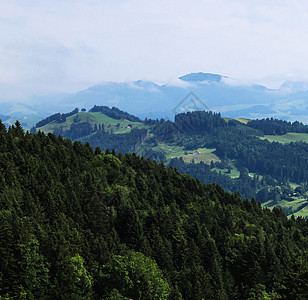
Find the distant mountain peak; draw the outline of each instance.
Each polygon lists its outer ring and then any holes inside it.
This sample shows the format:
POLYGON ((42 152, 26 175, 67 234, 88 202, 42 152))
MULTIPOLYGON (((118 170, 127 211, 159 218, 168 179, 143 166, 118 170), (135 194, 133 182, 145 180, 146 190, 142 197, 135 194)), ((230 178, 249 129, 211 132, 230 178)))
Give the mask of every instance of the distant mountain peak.
POLYGON ((208 73, 199 72, 197 73, 192 73, 179 77, 179 79, 184 81, 191 82, 200 82, 204 81, 215 82, 221 82, 222 78, 226 78, 228 77, 224 76, 218 74, 208 73))

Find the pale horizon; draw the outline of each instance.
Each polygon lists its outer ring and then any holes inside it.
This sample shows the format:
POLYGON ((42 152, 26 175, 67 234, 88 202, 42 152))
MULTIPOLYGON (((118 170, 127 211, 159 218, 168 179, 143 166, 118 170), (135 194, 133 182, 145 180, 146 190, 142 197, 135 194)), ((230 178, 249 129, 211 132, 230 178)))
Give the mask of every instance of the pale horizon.
POLYGON ((2 29, 0 36, 0 101, 11 100, 22 101, 33 95, 43 95, 55 93, 72 93, 103 82, 123 82, 139 80, 146 80, 162 83, 172 82, 182 75, 196 72, 213 73, 227 76, 248 84, 260 84, 270 88, 277 88, 286 80, 308 81, 308 43, 304 43, 308 35, 308 3, 304 0, 275 2, 230 0, 204 1, 154 1, 129 0, 109 1, 82 0, 72 1, 3 0, 0 4, 0 25, 2 29))

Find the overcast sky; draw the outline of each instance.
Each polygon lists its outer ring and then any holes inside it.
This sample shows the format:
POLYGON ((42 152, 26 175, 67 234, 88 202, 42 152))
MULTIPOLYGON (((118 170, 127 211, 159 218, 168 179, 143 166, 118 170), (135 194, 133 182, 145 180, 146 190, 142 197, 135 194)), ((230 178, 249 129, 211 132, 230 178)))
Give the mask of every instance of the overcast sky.
POLYGON ((122 81, 142 79, 166 81, 191 72, 207 72, 216 73, 240 79, 244 81, 261 83, 269 87, 275 87, 287 79, 308 80, 308 0, 201 0, 197 1, 125 0, 0 0, 0 100, 20 99, 31 94, 41 94, 53 92, 73 92, 104 81, 122 81))

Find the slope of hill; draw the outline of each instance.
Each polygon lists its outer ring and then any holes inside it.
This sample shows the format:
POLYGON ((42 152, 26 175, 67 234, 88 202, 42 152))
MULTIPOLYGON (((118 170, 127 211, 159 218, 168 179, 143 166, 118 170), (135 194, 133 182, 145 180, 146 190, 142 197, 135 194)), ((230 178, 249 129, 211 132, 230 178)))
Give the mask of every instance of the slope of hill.
POLYGON ((22 116, 17 114, 13 116, 11 115, 1 115, 0 113, 0 120, 8 127, 12 125, 18 120, 22 124, 23 128, 28 129, 29 129, 35 125, 40 119, 41 121, 41 117, 32 115, 22 116))
POLYGON ((196 299, 304 299, 307 288, 307 222, 301 218, 288 220, 280 209, 264 209, 255 201, 242 200, 238 194, 230 194, 213 184, 206 187, 189 176, 180 174, 174 169, 131 154, 104 153, 98 147, 94 152, 89 145, 50 135, 24 133, 18 122, 7 131, 0 121, 0 297, 6 299, 196 299))
POLYGON ((163 160, 166 164, 176 167, 180 172, 189 174, 205 183, 215 182, 231 192, 238 191, 243 196, 248 198, 255 197, 262 203, 266 203, 270 206, 281 206, 288 215, 295 214, 299 211, 296 201, 302 197, 307 205, 308 201, 308 188, 307 184, 308 172, 307 143, 271 143, 264 139, 269 139, 268 133, 278 133, 272 136, 272 140, 285 141, 285 134, 302 138, 307 135, 308 127, 298 122, 294 123, 272 119, 248 121, 247 119, 238 119, 222 118, 219 114, 204 112, 196 112, 176 115, 175 122, 160 120, 147 120, 143 121, 129 114, 114 108, 96 106, 88 112, 76 110, 68 114, 56 114, 38 123, 43 126, 35 129, 62 135, 84 143, 88 142, 94 147, 98 146, 104 149, 108 148, 125 153, 133 152, 158 161, 163 160), (294 190, 300 186, 301 189, 294 190))

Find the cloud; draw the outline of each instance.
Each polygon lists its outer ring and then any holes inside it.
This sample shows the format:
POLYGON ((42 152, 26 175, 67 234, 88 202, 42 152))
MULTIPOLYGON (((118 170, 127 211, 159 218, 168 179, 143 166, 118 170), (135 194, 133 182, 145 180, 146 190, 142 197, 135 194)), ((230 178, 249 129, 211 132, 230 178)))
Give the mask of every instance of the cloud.
POLYGON ((245 82, 241 80, 233 78, 227 77, 222 77, 221 81, 226 84, 232 86, 239 86, 252 85, 253 83, 247 81, 245 82))
POLYGON ((296 74, 300 74, 301 79, 308 80, 308 46, 305 42, 308 36, 308 21, 307 17, 308 4, 305 0, 279 1, 204 0, 180 1, 160 0, 155 1, 139 0, 104 1, 92 0, 40 1, 2 0, 0 4, 0 83, 1 90, 0 99, 21 97, 29 94, 58 91, 74 91, 104 81, 131 81, 143 78, 158 81, 167 80, 187 73, 200 71, 222 74, 247 81, 259 80, 263 85, 273 84, 268 78, 281 77, 280 81, 296 74))
POLYGON ((194 86, 195 85, 191 82, 185 81, 178 78, 171 78, 167 80, 166 84, 169 86, 179 87, 186 88, 190 88, 194 86))

